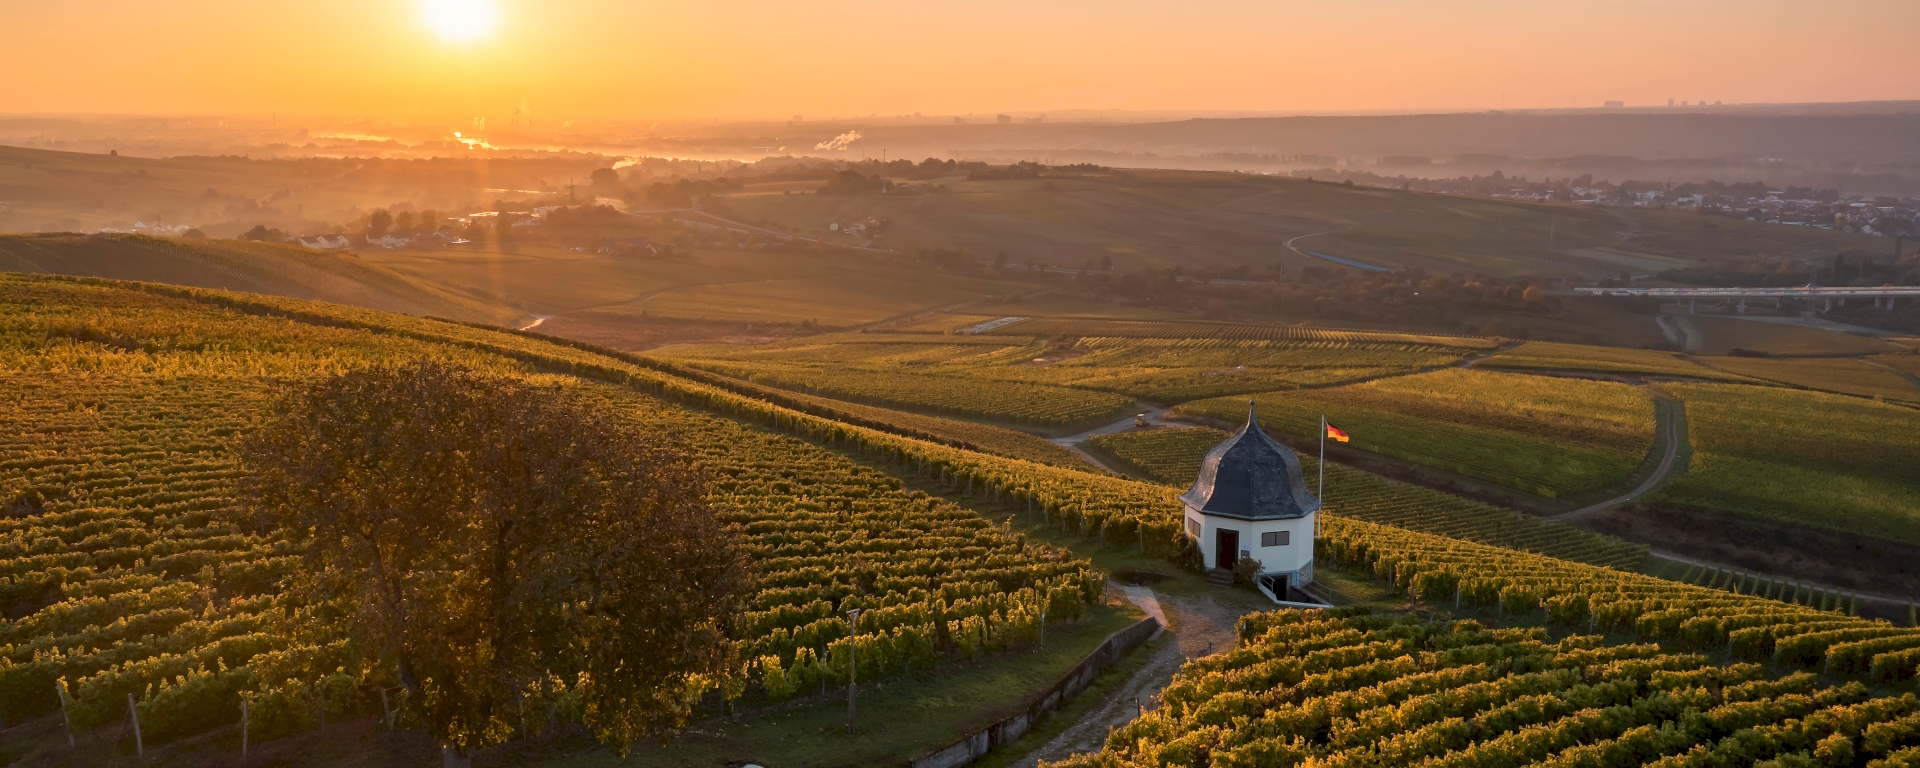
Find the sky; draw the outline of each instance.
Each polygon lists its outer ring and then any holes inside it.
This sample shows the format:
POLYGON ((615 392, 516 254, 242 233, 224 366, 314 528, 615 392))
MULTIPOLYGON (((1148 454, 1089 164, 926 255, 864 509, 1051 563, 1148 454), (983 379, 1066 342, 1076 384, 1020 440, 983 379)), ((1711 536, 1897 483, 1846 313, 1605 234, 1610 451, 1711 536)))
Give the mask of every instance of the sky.
POLYGON ((0 0, 0 27, 11 31, 0 58, 0 113, 227 114, 295 113, 384 117, 505 114, 520 107, 536 120, 608 118, 669 120, 972 114, 1078 109, 1316 111, 1592 107, 1608 101, 1824 102, 1920 98, 1920 3, 1913 0, 1606 0, 836 0, 699 0, 61 0, 0 0))

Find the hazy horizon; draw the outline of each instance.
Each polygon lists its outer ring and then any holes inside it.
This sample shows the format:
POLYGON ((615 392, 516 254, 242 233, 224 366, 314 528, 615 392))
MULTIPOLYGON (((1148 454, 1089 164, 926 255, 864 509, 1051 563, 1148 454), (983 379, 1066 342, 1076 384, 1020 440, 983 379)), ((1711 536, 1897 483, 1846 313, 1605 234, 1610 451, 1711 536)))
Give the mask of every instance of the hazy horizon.
POLYGON ((1597 107, 1607 100, 1648 107, 1676 103, 1807 103, 1898 100, 1920 97, 1920 78, 1901 30, 1920 27, 1920 5, 1892 0, 1847 0, 1823 5, 1816 17, 1784 2, 1557 6, 1491 0, 1463 3, 1398 0, 1342 4, 1319 0, 1276 5, 1220 0, 1180 5, 1059 3, 1037 8, 1000 1, 966 4, 922 3, 907 9, 874 2, 787 6, 748 0, 670 7, 574 0, 536 5, 528 0, 368 0, 265 6, 214 0, 145 4, 122 0, 79 0, 74 3, 21 5, 0 12, 10 28, 33 31, 0 52, 0 67, 32 74, 0 83, 0 110, 14 114, 115 115, 346 115, 398 119, 514 114, 549 125, 570 120, 749 121, 1048 112, 1342 114, 1597 107))

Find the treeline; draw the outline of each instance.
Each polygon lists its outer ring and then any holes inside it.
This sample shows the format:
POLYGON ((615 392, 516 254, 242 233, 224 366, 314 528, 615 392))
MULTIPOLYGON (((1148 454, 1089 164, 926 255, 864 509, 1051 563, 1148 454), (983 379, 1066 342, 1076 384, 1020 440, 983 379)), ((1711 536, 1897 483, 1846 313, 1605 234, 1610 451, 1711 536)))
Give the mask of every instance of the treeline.
POLYGON ((1538 282, 1524 278, 1502 279, 1488 276, 1430 275, 1417 268, 1393 272, 1358 272, 1341 267, 1309 266, 1294 274, 1279 268, 1258 272, 1245 265, 1222 270, 1151 269, 1134 272, 1098 272, 1085 269, 1072 277, 1079 293, 1089 301, 1110 303, 1117 298, 1130 304, 1180 311, 1196 311, 1211 319, 1301 318, 1460 327, 1463 331, 1524 338, 1529 335, 1523 321, 1502 317, 1491 322, 1475 319, 1490 314, 1548 315, 1560 306, 1557 298, 1546 294, 1538 282))

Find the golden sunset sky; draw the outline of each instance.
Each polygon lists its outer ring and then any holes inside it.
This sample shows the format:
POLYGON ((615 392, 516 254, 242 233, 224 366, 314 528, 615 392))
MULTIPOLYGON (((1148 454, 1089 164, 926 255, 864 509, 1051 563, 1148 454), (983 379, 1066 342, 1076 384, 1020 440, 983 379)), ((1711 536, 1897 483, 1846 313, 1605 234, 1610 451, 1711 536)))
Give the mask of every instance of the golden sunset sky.
POLYGON ((538 117, 783 119, 797 113, 813 117, 1086 109, 1296 111, 1597 106, 1606 99, 1648 105, 1672 99, 1736 102, 1806 102, 1920 98, 1920 3, 1915 0, 1582 0, 1153 0, 848 0, 824 2, 753 0, 445 0, 433 17, 415 0, 1 0, 0 112, 337 114, 390 116, 501 113, 523 103, 538 117))

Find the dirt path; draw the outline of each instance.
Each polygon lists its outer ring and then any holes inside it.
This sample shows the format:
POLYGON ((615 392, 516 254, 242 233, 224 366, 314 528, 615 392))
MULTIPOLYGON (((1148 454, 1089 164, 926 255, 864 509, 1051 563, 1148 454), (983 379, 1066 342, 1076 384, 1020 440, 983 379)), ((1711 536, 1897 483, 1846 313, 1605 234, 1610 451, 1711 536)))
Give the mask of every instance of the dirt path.
POLYGON ((1698 353, 1703 345, 1703 337, 1697 326, 1692 323, 1689 315, 1674 315, 1663 314, 1655 316, 1656 322, 1665 338, 1669 343, 1679 346, 1685 353, 1698 353))
POLYGON ((1676 465, 1683 437, 1686 417, 1684 403, 1661 393, 1651 387, 1641 386, 1654 400, 1656 407, 1656 439, 1652 451, 1660 453, 1660 460, 1654 469, 1642 483, 1627 494, 1555 516, 1550 519, 1568 522, 1592 516, 1611 508, 1628 502, 1653 490, 1668 479, 1676 465))
POLYGON ((1697 353, 1703 348, 1703 338, 1697 327, 1690 320, 1687 316, 1681 315, 1672 315, 1673 322, 1684 337, 1683 349, 1689 353, 1697 353))
POLYGON ((1920 388, 1920 378, 1903 370, 1869 358, 1861 358, 1863 361, 1886 370, 1900 377, 1917 388, 1920 388))
POLYGON ((1096 465, 1123 476, 1129 473, 1109 465, 1083 448, 1079 444, 1093 437, 1121 432, 1136 427, 1136 418, 1142 419, 1150 426, 1177 428, 1189 428, 1197 425, 1167 421, 1165 416, 1171 407, 1155 407, 1136 401, 1136 406, 1141 409, 1136 416, 1130 415, 1111 423, 1069 436, 1049 438, 1049 441, 1062 446, 1096 465))
POLYGON ((1221 604, 1209 596, 1173 596, 1137 586, 1123 586, 1128 599, 1163 622, 1173 632, 1176 642, 1162 644, 1144 666, 1080 721, 1011 764, 1016 768, 1035 768, 1040 761, 1059 761, 1077 753, 1099 751, 1104 745, 1111 729, 1132 721, 1142 709, 1154 709, 1154 698, 1187 659, 1232 649, 1237 642, 1236 629, 1241 611, 1221 604))
POLYGON ((1136 427, 1135 418, 1144 419, 1148 425, 1178 428, 1186 428, 1194 425, 1179 423, 1170 423, 1164 417, 1172 406, 1158 407, 1136 401, 1135 405, 1139 408, 1138 416, 1130 415, 1105 425, 1072 435, 1049 438, 1049 442, 1068 447, 1096 436, 1120 432, 1136 427))

